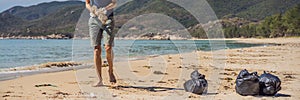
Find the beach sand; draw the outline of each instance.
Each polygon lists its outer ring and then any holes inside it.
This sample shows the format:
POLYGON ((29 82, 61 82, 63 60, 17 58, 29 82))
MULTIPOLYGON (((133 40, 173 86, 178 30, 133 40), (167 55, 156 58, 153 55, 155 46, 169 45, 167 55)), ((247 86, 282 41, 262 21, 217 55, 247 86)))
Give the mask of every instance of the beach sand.
POLYGON ((112 86, 108 84, 108 67, 103 67, 103 79, 106 86, 102 87, 92 87, 91 85, 97 81, 96 73, 94 69, 90 68, 52 73, 47 73, 27 76, 0 82, 0 98, 10 100, 32 100, 55 99, 69 99, 73 100, 82 99, 123 99, 128 100, 161 99, 214 99, 227 100, 242 99, 249 100, 254 99, 269 100, 273 99, 284 100, 300 100, 300 73, 300 38, 278 38, 276 39, 232 39, 240 42, 251 43, 261 43, 265 44, 274 43, 279 44, 277 45, 222 50, 207 52, 201 51, 197 51, 189 53, 151 56, 146 59, 125 62, 119 62, 115 63, 114 68, 118 83, 112 86), (282 88, 276 97, 256 96, 241 96, 235 92, 235 80, 240 70, 247 69, 251 72, 257 71, 259 75, 266 71, 278 76, 282 82, 281 86, 282 88), (190 79, 190 73, 197 68, 200 73, 206 75, 206 79, 208 80, 208 93, 205 95, 197 95, 185 92, 183 89, 183 83, 190 79))

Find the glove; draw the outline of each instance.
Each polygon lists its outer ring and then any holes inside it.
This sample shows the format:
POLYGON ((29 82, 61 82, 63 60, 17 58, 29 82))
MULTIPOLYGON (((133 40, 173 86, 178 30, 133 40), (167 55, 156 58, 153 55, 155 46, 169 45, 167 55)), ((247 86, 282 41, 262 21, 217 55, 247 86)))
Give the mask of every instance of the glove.
POLYGON ((100 8, 100 11, 101 9, 103 13, 106 14, 107 14, 107 12, 106 8, 102 7, 104 8, 100 8))
POLYGON ((107 10, 106 12, 105 8, 99 8, 101 9, 97 9, 95 14, 97 15, 99 20, 100 20, 102 24, 106 24, 106 22, 108 19, 107 15, 106 17, 107 10))
POLYGON ((91 8, 91 13, 94 13, 95 15, 95 13, 97 9, 97 8, 94 4, 91 8))
POLYGON ((90 16, 95 17, 96 17, 96 14, 97 8, 94 4, 91 8, 90 12, 90 16))

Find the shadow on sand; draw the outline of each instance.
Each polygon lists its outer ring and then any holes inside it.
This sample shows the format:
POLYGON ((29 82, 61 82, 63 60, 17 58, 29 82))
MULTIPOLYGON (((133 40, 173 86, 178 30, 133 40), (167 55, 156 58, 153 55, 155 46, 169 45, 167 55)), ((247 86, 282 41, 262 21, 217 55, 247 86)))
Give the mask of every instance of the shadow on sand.
POLYGON ((291 97, 291 95, 278 93, 273 97, 291 97))
MULTIPOLYGON (((163 87, 152 86, 148 87, 144 86, 125 86, 117 85, 119 86, 111 87, 110 88, 119 90, 126 89, 136 89, 145 90, 151 92, 157 92, 170 91, 175 90, 184 91, 184 89, 182 88, 177 88, 163 87)), ((201 94, 204 95, 216 95, 219 93, 208 93, 206 94, 201 94)), ((109 87, 108 85, 107 87, 109 87)))
POLYGON ((261 95, 255 96, 256 97, 276 97, 274 98, 279 97, 291 97, 291 95, 278 93, 273 96, 261 95))
POLYGON ((116 90, 123 89, 137 89, 144 90, 152 92, 159 92, 173 90, 185 90, 181 88, 175 88, 163 87, 149 86, 151 87, 141 86, 125 86, 117 85, 119 86, 111 87, 113 89, 118 89, 116 90))

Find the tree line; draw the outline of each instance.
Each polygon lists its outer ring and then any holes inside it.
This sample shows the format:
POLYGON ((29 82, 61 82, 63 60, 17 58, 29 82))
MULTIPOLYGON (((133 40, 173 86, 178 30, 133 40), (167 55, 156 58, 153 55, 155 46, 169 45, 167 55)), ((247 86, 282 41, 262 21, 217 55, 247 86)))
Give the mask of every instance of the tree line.
MULTIPOLYGON (((223 28, 224 36, 227 38, 268 38, 285 37, 289 37, 300 36, 300 4, 299 4, 295 7, 290 9, 283 13, 278 14, 266 17, 264 20, 260 21, 253 21, 245 20, 241 18, 235 18, 223 19, 221 22, 222 26, 223 24, 223 28)), ((191 27, 193 28, 189 28, 189 30, 192 36, 198 38, 207 38, 207 36, 203 28, 197 27, 191 27)))

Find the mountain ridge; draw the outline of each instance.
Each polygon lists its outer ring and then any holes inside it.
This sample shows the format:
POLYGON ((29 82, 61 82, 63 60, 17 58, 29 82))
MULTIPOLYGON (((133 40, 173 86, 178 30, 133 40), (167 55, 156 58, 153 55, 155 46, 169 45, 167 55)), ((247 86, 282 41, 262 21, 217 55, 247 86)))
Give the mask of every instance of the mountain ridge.
MULTIPOLYGON (((16 6, 4 11, 0 15, 0 36, 15 36, 19 35, 24 36, 34 36, 54 34, 72 34, 75 30, 76 24, 81 14, 85 9, 84 2, 73 0, 68 1, 60 2, 57 1, 44 3, 26 7, 16 6)), ((264 1, 258 0, 216 0, 207 0, 212 7, 215 11, 217 15, 220 19, 227 18, 231 18, 238 17, 243 18, 247 20, 252 20, 259 21, 264 19, 265 17, 279 13, 283 13, 288 9, 295 6, 300 3, 300 0, 268 0, 264 1)), ((199 24, 195 19, 195 18, 182 8, 178 6, 168 2, 165 0, 133 0, 115 10, 116 14, 116 27, 117 29, 129 20, 137 15, 154 12, 161 12, 166 15, 170 16, 177 20, 181 23, 187 28, 192 27, 199 24)))

